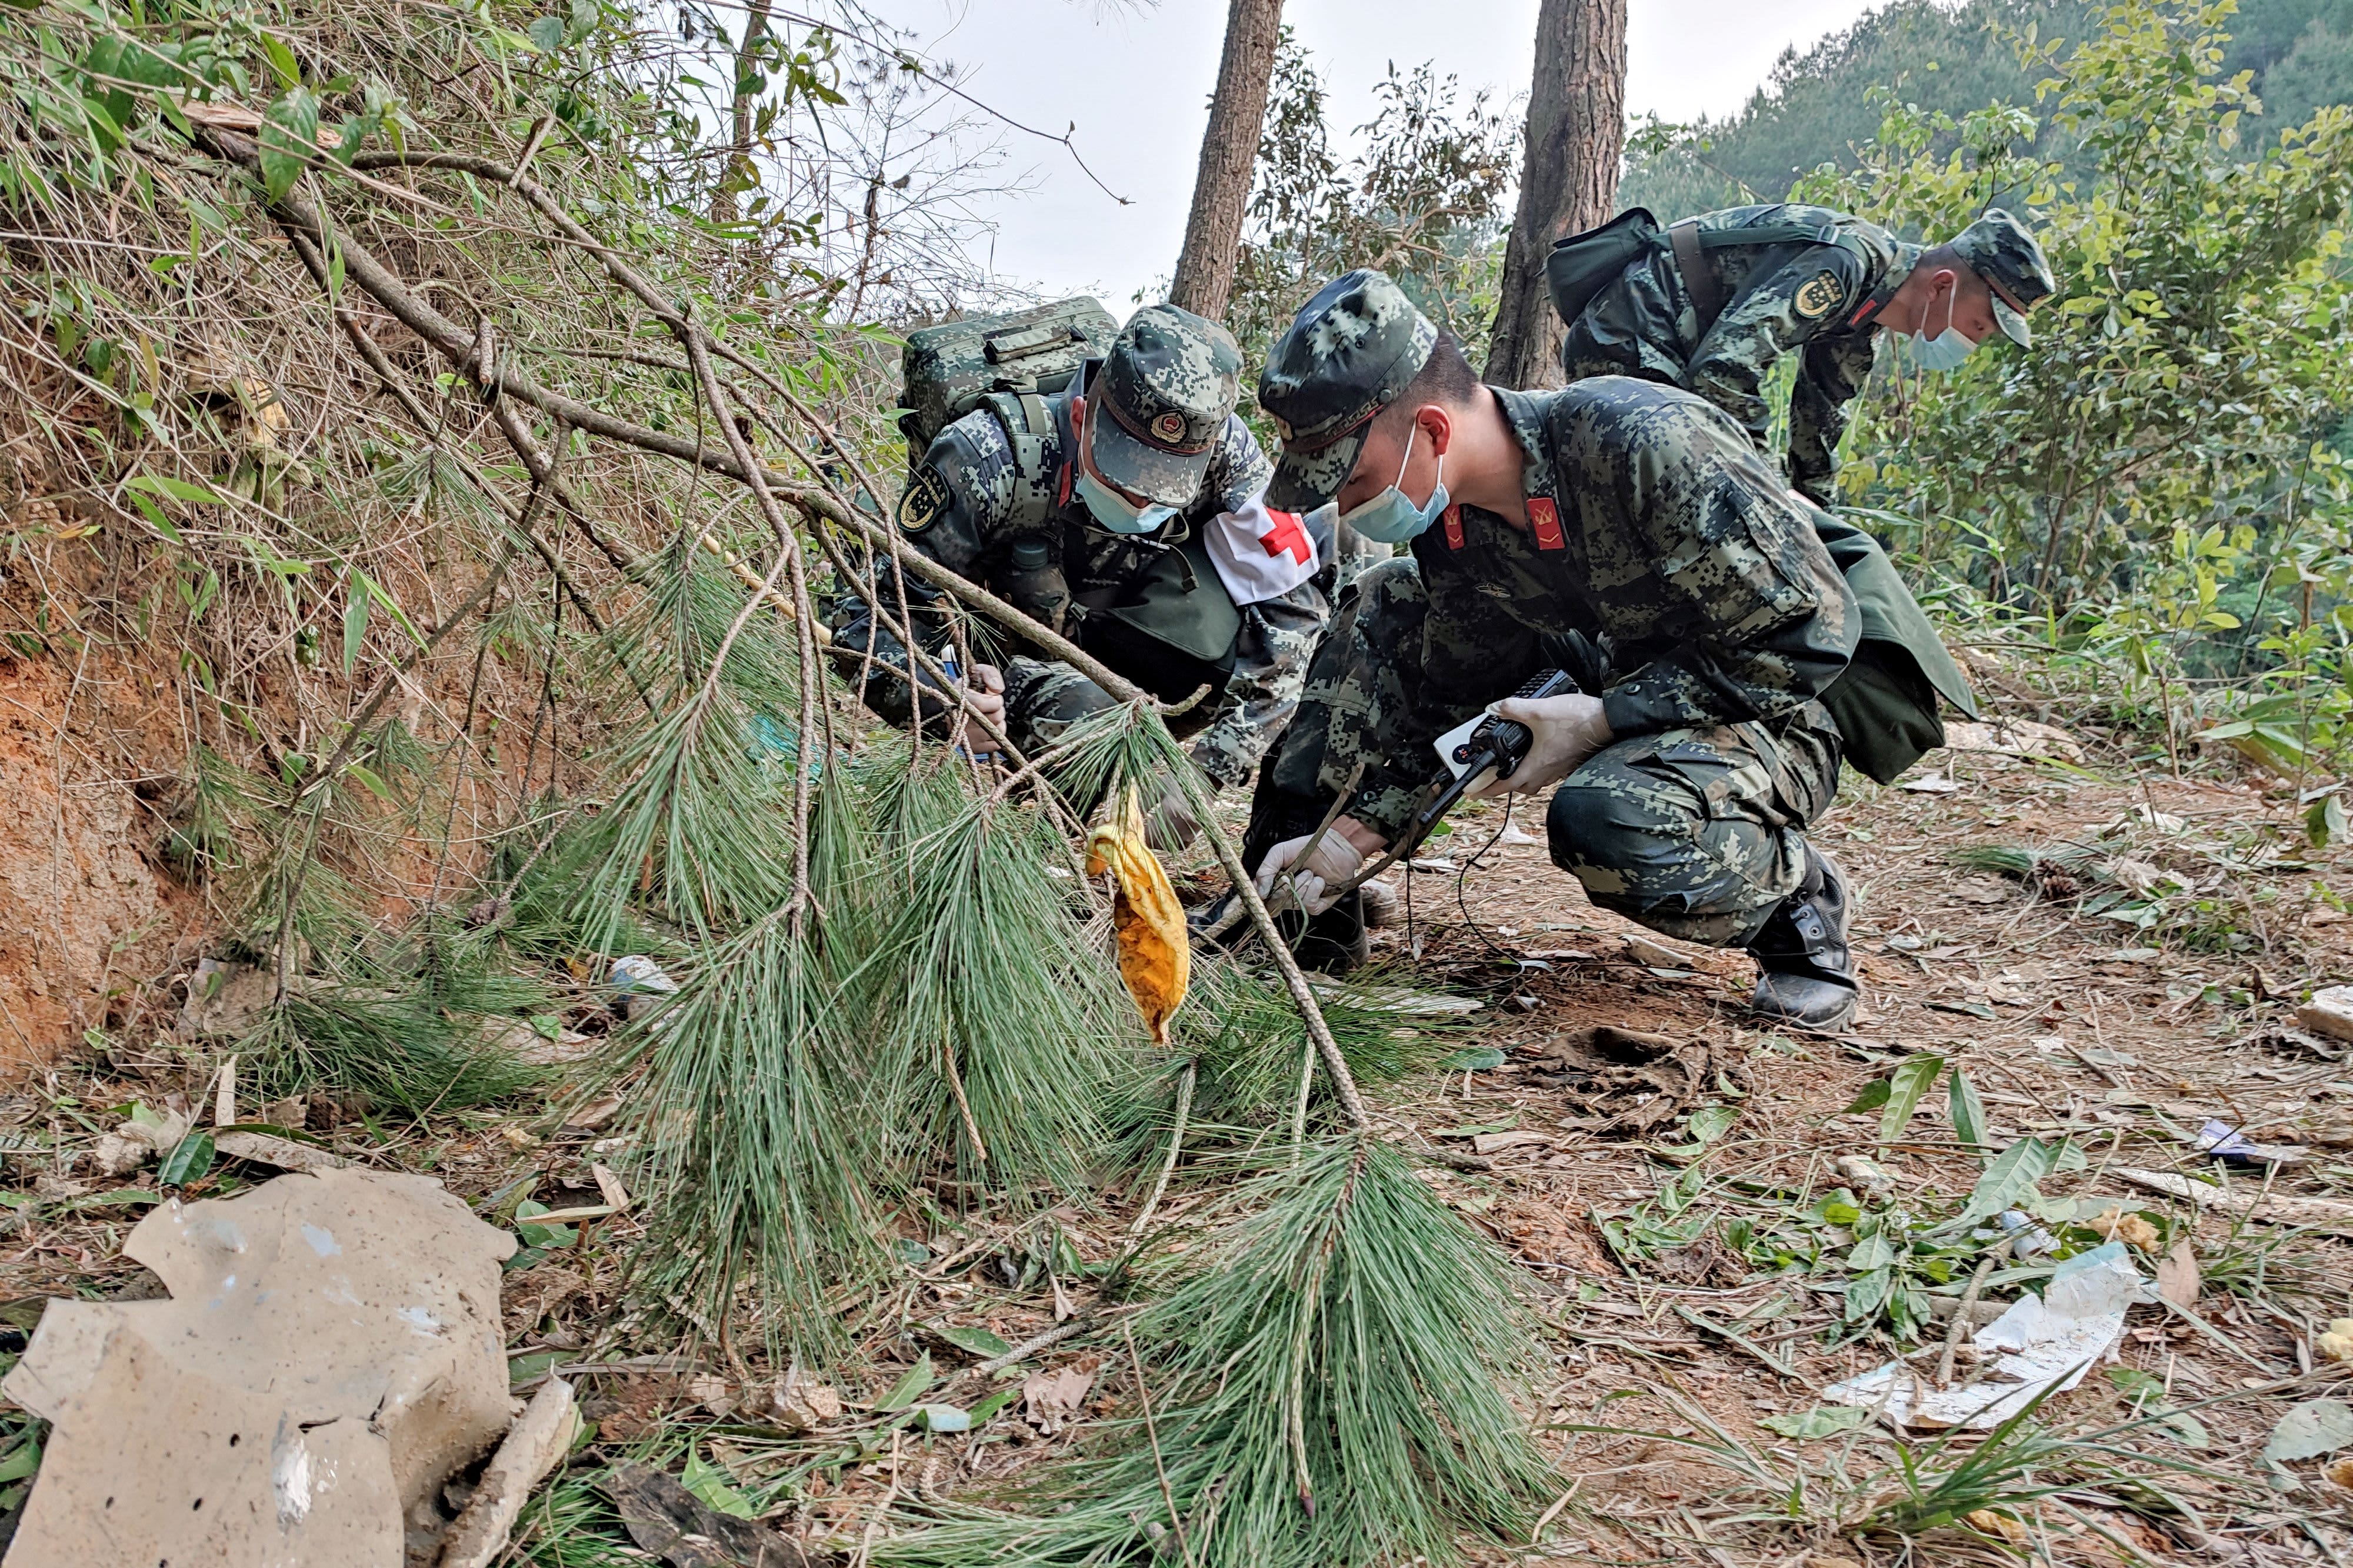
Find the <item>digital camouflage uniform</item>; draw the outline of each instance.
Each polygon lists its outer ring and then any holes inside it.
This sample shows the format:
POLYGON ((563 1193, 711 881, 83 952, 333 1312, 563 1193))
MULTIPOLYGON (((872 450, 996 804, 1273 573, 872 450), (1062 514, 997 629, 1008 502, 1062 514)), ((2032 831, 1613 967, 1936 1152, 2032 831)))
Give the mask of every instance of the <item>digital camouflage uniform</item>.
MULTIPOLYGON (((1150 535, 1122 536, 1098 525, 1074 489, 1071 403, 1074 392, 1096 399, 1104 362, 1090 362, 1071 388, 1041 400, 1050 424, 1027 464, 1002 419, 984 406, 952 422, 932 443, 911 477, 897 516, 903 538, 926 556, 974 582, 1003 593, 1014 545, 1035 541, 1061 571, 1073 607, 1055 627, 1147 689, 1164 689, 1166 671, 1137 667, 1133 654, 1098 651, 1087 636, 1087 608, 1107 603, 1187 534, 1262 492, 1271 470, 1248 426, 1229 412, 1197 436, 1209 454, 1176 518, 1150 535)), ((1189 755, 1214 787, 1243 783, 1293 713, 1314 647, 1329 617, 1325 572, 1276 598, 1240 606, 1241 627, 1221 694, 1176 721, 1196 730, 1189 755)), ((1005 679, 1008 736, 1025 753, 1050 743, 1075 721, 1113 702, 1092 680, 1058 660, 1015 649, 1001 658, 976 646, 975 658, 998 664, 1005 679)), ((892 723, 910 721, 905 654, 893 636, 875 625, 864 600, 852 597, 836 616, 836 648, 855 653, 872 646, 879 668, 861 696, 892 723)), ((1240 357, 1220 329, 1221 354, 1187 352, 1176 369, 1198 379, 1226 379, 1222 407, 1231 410, 1240 357)), ((909 577, 904 587, 919 624, 939 628, 944 595, 909 577)), ((1215 404, 1216 395, 1196 387, 1192 407, 1215 404)), ((886 572, 881 589, 889 606, 899 589, 886 572)), ((926 713, 947 710, 944 699, 927 695, 926 713)), ((1223 594, 1213 574, 1198 591, 1223 594)))
POLYGON ((1864 220, 1819 206, 1779 204, 1736 207, 1698 216, 1701 231, 1802 226, 1828 232, 1826 241, 1712 247, 1702 252, 1724 304, 1712 323, 1701 321, 1672 251, 1662 244, 1640 257, 1591 300, 1567 330, 1561 358, 1567 380, 1619 374, 1680 386, 1698 394, 1736 420, 1760 451, 1766 447, 1770 415, 1762 386, 1774 363, 1786 353, 1802 353, 1789 406, 1788 466, 1791 484, 1820 505, 1831 502, 1837 446, 1849 422, 1846 408, 1870 374, 1883 329, 1870 317, 1909 273, 1920 248, 1864 220))
POLYGON ((1546 819, 1552 856, 1598 903, 1669 934, 1717 945, 1743 945, 1805 875, 1804 827, 1831 803, 1841 752, 1838 730, 1816 698, 1844 670, 1861 632, 1855 601, 1816 533, 1810 508, 1788 493, 1730 419, 1693 395, 1649 383, 1610 376, 1535 395, 1493 389, 1527 458, 1523 476, 1532 530, 1524 533, 1480 508, 1456 507, 1413 542, 1411 557, 1377 565, 1359 578, 1317 655, 1298 716, 1262 773, 1251 851, 1312 828, 1361 763, 1366 769, 1347 812, 1397 842, 1440 768, 1433 740, 1543 671, 1566 667, 1598 685, 1616 741, 1567 775, 1546 819))
MULTIPOLYGON (((1883 333, 1877 315, 1917 264, 1922 249, 1857 216, 1818 206, 1778 203, 1730 208, 1691 218, 1717 306, 1712 320, 1699 307, 1667 235, 1600 290, 1567 326, 1561 356, 1567 379, 1620 374, 1685 387, 1729 414, 1764 451, 1771 416, 1762 386, 1776 361, 1793 352, 1801 355, 1789 402, 1788 468, 1790 484, 1820 506, 1834 501, 1835 452, 1848 424, 1847 405, 1862 391, 1883 333), (1812 237, 1756 245, 1723 242, 1741 230, 1801 229, 1812 237)), ((2009 213, 1992 208, 1949 241, 1957 258, 1990 284, 1999 330, 2023 347, 2031 342, 2023 313, 2056 289, 2048 261, 2031 232, 2009 213)))

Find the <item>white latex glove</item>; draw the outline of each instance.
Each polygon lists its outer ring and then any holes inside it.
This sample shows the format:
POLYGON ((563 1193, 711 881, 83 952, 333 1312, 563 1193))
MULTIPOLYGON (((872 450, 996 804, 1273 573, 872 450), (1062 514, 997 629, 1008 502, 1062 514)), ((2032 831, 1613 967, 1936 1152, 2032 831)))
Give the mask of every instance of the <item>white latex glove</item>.
POLYGON ((1002 729, 1005 718, 1004 680, 1001 672, 993 665, 975 663, 965 678, 965 710, 954 742, 961 750, 977 757, 994 754, 997 742, 975 720, 975 714, 1002 729))
POLYGON ((1275 845, 1262 861, 1254 879, 1258 892, 1276 909, 1295 901, 1308 915, 1320 915, 1331 908, 1342 895, 1336 890, 1356 874, 1364 863, 1364 856, 1336 828, 1327 829, 1318 842, 1304 836, 1275 845), (1289 886, 1278 892, 1278 884, 1288 871, 1289 886))
POLYGON ((1493 778, 1465 793, 1471 798, 1489 798, 1507 793, 1533 793, 1551 786, 1610 742, 1613 737, 1600 699, 1580 693, 1537 699, 1506 699, 1496 704, 1495 716, 1526 725, 1533 731, 1533 743, 1517 770, 1506 778, 1493 778))

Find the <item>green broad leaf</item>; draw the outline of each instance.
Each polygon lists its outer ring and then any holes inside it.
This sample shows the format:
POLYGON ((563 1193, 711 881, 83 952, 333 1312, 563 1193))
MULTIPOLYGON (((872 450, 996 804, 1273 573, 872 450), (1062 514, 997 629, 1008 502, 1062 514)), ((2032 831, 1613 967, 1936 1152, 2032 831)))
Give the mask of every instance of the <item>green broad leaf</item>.
POLYGON ((1507 1060, 1506 1052, 1495 1047, 1468 1047, 1457 1051, 1441 1059, 1439 1065, 1443 1069, 1459 1071, 1469 1070, 1491 1070, 1504 1066, 1507 1060))
POLYGON ((895 1412, 909 1407, 935 1380, 931 1356, 926 1352, 872 1406, 878 1412, 895 1412))
POLYGON ((2011 1208, 2034 1191, 2036 1184, 2052 1172, 2064 1143, 2053 1145, 2030 1136, 2017 1141, 1991 1159, 1960 1213, 1942 1229, 1960 1230, 2011 1208))
POLYGON ((129 498, 142 516, 158 533, 174 544, 185 544, 185 540, 180 531, 148 497, 133 492, 129 498))
POLYGON ((392 794, 384 779, 372 770, 357 763, 347 763, 346 771, 381 801, 390 805, 393 799, 392 794))
POLYGON ((507 1363, 511 1385, 523 1383, 550 1372, 565 1360, 565 1352, 550 1350, 512 1358, 507 1363))
POLYGON ((1000 1337, 984 1328, 935 1325, 933 1331, 943 1341, 980 1359, 988 1360, 1004 1355, 1011 1350, 1011 1345, 1000 1337))
POLYGON ((1799 1440, 1816 1440, 1852 1431, 1868 1422, 1871 1413, 1862 1407, 1847 1405, 1816 1406, 1805 1412, 1761 1417, 1758 1424, 1782 1436, 1799 1440))
POLYGON ((1927 1090, 1944 1069, 1945 1058, 1936 1054, 1911 1057, 1898 1065, 1889 1078, 1889 1096, 1880 1123, 1879 1142, 1890 1142, 1901 1134, 1927 1090))
POLYGON ((969 1430, 973 1425, 972 1417, 962 1408, 944 1404, 923 1404, 912 1407, 915 1424, 920 1429, 935 1433, 951 1433, 969 1430))
POLYGON ((1001 1390, 986 1397, 974 1405, 969 1413, 971 1426, 976 1429, 1020 1398, 1020 1390, 1017 1387, 1001 1390))
POLYGON ((125 480, 125 489, 145 491, 163 498, 194 503, 211 504, 229 504, 227 499, 207 485, 161 475, 142 473, 125 480))
POLYGON ((344 672, 348 677, 353 670, 366 634, 371 597, 364 585, 365 578, 353 568, 346 576, 346 605, 343 618, 343 657, 344 672))
POLYGON ((539 53, 551 55, 558 52, 565 43, 566 28, 565 19, 556 16, 545 16, 535 18, 528 25, 526 35, 539 53))
POLYGON ((698 1447, 691 1445, 680 1479, 686 1489, 713 1511, 745 1520, 757 1519, 758 1511, 730 1482, 729 1473, 721 1467, 708 1463, 701 1458, 698 1447))
POLYGON ((2341 1400, 2322 1398, 2307 1401, 2292 1407, 2276 1425, 2261 1455, 2266 1462, 2276 1465, 2321 1457, 2353 1445, 2353 1406, 2341 1400))
POLYGON ((1704 1143, 1712 1142, 1725 1133, 1738 1121, 1739 1111, 1736 1107, 1711 1104, 1694 1110, 1689 1119, 1685 1128, 1693 1142, 1704 1143))
POLYGON ((42 1449, 37 1436, 28 1431, 21 1441, 0 1460, 0 1485, 21 1480, 37 1473, 42 1461, 42 1449))
POLYGON ((1845 1293, 1844 1321, 1851 1323, 1866 1323, 1872 1321, 1887 1300, 1894 1283, 1892 1268, 1879 1268, 1856 1277, 1850 1281, 1845 1293))
POLYGON ((1957 1064, 1951 1070, 1948 1080, 1948 1110, 1956 1135, 1962 1142, 1980 1146, 1984 1144, 1987 1121, 1982 1100, 1976 1088, 1957 1064))
POLYGON ((201 1178, 212 1169, 216 1155, 215 1139, 208 1131, 198 1131, 188 1133, 164 1155, 157 1175, 158 1184, 166 1187, 184 1186, 201 1178))
POLYGON ((514 1213, 517 1233, 526 1247, 558 1247, 571 1244, 576 1237, 576 1229, 570 1225, 536 1226, 527 1223, 533 1216, 552 1212, 548 1206, 534 1200, 526 1199, 517 1205, 514 1213))
POLYGON ((1838 1114, 1844 1115, 1859 1114, 1885 1106, 1891 1099, 1892 1088, 1890 1079, 1879 1079, 1866 1084, 1851 1103, 1838 1114))
POLYGON ((2306 837, 2315 848, 2326 848, 2333 842, 2346 837, 2348 831, 2348 812, 2340 796, 2332 794, 2313 803, 2306 812, 2304 819, 2306 837))
POLYGON ((271 201, 280 200, 288 194, 317 152, 319 102, 308 89, 295 85, 268 108, 259 141, 260 166, 271 201))
POLYGON ((1860 1240, 1849 1253, 1847 1264, 1851 1271, 1859 1274, 1887 1267, 1894 1261, 1894 1254, 1892 1245, 1882 1236, 1874 1234, 1860 1240))
POLYGON ((300 63, 289 46, 277 37, 265 32, 261 36, 261 42, 268 63, 281 87, 290 89, 299 87, 301 80, 300 63))

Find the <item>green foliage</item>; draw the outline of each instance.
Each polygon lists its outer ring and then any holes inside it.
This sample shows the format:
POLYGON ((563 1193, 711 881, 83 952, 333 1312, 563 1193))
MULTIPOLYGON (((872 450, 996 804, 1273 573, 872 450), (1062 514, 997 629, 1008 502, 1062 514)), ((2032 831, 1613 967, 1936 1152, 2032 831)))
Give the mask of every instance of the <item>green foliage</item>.
POLYGON ((1534 1372, 1535 1349, 1507 1265, 1431 1194, 1389 1145, 1353 1135, 1313 1148, 1301 1163, 1256 1179, 1244 1197, 1258 1213, 1220 1239, 1215 1257, 1140 1318, 1135 1336, 1152 1368, 1153 1427, 1132 1420, 1111 1453, 1082 1458, 1029 1488, 1030 1517, 944 1509, 946 1522, 875 1544, 877 1563, 1091 1564, 1129 1561, 1166 1540, 1195 1562, 1311 1566, 1461 1559, 1460 1537, 1522 1541, 1535 1510, 1557 1483, 1504 1394, 1534 1372))
POLYGON ((1356 131, 1365 151, 1343 163, 1331 151, 1324 84, 1288 27, 1282 34, 1228 318, 1250 365, 1262 363, 1266 347, 1318 286, 1351 268, 1373 268, 1389 273, 1434 321, 1461 338, 1474 366, 1482 361, 1500 275, 1500 235, 1511 217, 1505 202, 1519 159, 1517 119, 1492 109, 1483 91, 1463 103, 1454 78, 1439 79, 1427 64, 1404 74, 1394 64, 1375 89, 1375 117, 1356 131))

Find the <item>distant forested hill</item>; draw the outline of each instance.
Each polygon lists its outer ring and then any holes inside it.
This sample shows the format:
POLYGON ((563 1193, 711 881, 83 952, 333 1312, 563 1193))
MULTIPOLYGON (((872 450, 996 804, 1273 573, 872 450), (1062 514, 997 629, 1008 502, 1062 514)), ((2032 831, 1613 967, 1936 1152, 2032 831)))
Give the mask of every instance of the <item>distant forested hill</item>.
MULTIPOLYGON (((1824 163, 1852 163, 1853 146, 1872 137, 1881 117, 1867 97, 1873 86, 1893 86, 1906 100, 1958 115, 2000 100, 2032 110, 2037 73, 2020 67, 2012 46, 1998 30, 2022 31, 2031 25, 2042 39, 2080 37, 2097 0, 1894 0, 1849 29, 1778 62, 1771 79, 1738 113, 1722 121, 1636 132, 1620 193, 1620 205, 1648 205, 1663 219, 1719 206, 1782 198, 1797 176, 1824 163)), ((2242 0, 2224 71, 2251 70, 2265 112, 2249 129, 2250 140, 2267 140, 2326 105, 2353 100, 2353 0, 2242 0)))

